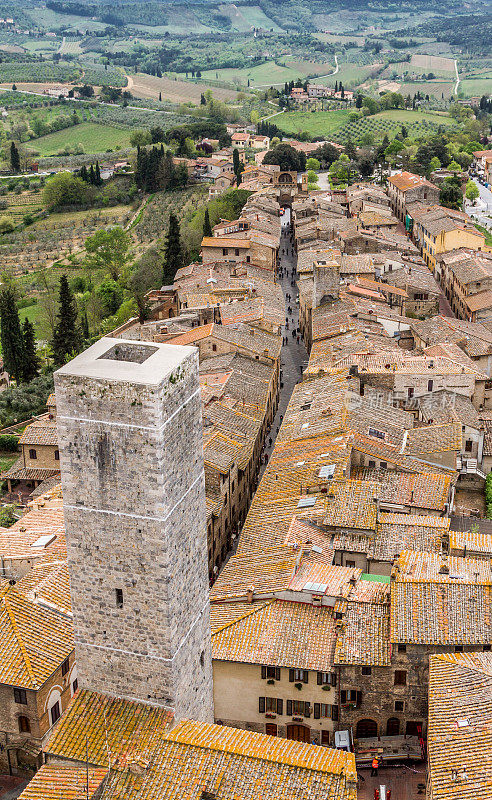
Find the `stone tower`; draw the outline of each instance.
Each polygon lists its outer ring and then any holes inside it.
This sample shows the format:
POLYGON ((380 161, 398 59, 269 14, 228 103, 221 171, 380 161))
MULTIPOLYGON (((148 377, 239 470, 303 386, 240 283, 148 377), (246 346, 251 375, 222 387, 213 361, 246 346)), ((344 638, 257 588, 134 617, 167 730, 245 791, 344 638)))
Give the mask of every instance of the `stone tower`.
POLYGON ((313 308, 318 308, 323 302, 338 299, 340 288, 340 267, 339 254, 331 250, 327 250, 318 256, 318 258, 313 265, 314 286, 313 299, 313 308))
POLYGON ((105 337, 55 373, 58 430, 79 685, 103 693, 173 709, 177 718, 213 721, 212 677, 201 411, 197 351, 190 347, 147 344, 105 337))

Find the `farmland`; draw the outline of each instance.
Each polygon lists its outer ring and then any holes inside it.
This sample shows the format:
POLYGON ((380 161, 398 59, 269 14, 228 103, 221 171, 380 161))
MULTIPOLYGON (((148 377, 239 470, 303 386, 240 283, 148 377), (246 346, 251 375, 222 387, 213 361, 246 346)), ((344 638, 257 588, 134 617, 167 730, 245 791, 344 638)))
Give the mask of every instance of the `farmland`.
POLYGON ((261 28, 268 30, 272 30, 275 32, 281 32, 282 30, 272 19, 268 18, 259 6, 240 6, 238 7, 233 4, 226 3, 219 6, 219 13, 228 17, 231 21, 232 28, 239 32, 246 32, 250 31, 252 27, 261 28))
POLYGON ((236 99, 236 92, 232 90, 212 87, 202 83, 196 83, 180 80, 174 80, 164 77, 160 78, 143 74, 129 75, 129 89, 136 98, 147 98, 158 99, 161 92, 162 98, 178 104, 189 102, 199 105, 201 94, 209 88, 216 99, 223 101, 236 99))
POLYGON ((128 147, 130 143, 131 130, 127 128, 119 128, 108 125, 87 122, 44 136, 33 141, 32 145, 41 157, 56 155, 66 147, 71 148, 81 146, 86 153, 96 153, 128 147))
POLYGON ((460 84, 459 88, 465 97, 487 95, 492 95, 492 71, 489 71, 482 74, 472 73, 474 74, 464 78, 460 84))
POLYGON ((332 137, 344 124, 348 123, 350 112, 347 110, 334 110, 314 113, 308 112, 293 112, 275 117, 275 123, 283 132, 293 135, 298 135, 301 133, 306 133, 312 137, 323 137, 327 138, 332 137))
POLYGON ((343 142, 349 139, 358 142, 364 134, 372 134, 376 140, 383 138, 385 134, 392 139, 401 129, 402 123, 406 126, 411 136, 423 135, 437 130, 439 126, 452 127, 455 123, 450 117, 433 113, 406 111, 401 110, 385 111, 370 117, 363 117, 354 121, 349 120, 350 112, 346 110, 335 110, 323 112, 293 112, 275 117, 275 124, 283 131, 288 134, 295 135, 306 133, 312 138, 319 137, 332 138, 337 141, 343 142))
POLYGON ((452 97, 456 81, 420 81, 418 82, 405 82, 400 84, 400 88, 398 90, 403 94, 412 96, 420 92, 421 95, 428 95, 437 99, 441 99, 443 95, 445 100, 452 97))
POLYGON ((0 252, 3 268, 10 275, 22 276, 21 281, 22 288, 29 292, 37 287, 39 280, 38 270, 44 270, 54 263, 66 258, 72 253, 82 248, 86 238, 103 225, 126 224, 130 219, 133 212, 131 206, 120 205, 112 207, 66 213, 51 214, 48 218, 39 220, 24 230, 5 235, 1 239, 0 252))
POLYGON ((219 80, 223 82, 246 87, 249 79, 251 86, 269 86, 273 84, 281 84, 299 78, 303 79, 307 76, 322 75, 333 72, 335 67, 334 63, 323 63, 300 60, 287 60, 283 63, 271 61, 258 65, 237 69, 232 68, 228 69, 209 70, 202 73, 202 77, 211 80, 219 80))
POLYGON ((20 223, 25 215, 33 215, 40 211, 42 207, 40 191, 24 191, 19 194, 11 193, 7 194, 7 213, 12 219, 15 224, 20 223))

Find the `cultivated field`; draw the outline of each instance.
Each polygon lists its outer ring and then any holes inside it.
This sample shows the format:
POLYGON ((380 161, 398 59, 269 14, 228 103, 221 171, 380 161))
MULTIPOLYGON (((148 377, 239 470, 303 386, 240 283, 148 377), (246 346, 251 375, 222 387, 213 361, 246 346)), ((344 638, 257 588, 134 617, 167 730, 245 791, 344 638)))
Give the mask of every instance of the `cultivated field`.
POLYGON ((232 3, 225 3, 218 7, 220 14, 227 17, 231 20, 232 28, 239 32, 248 32, 254 27, 277 32, 282 32, 282 30, 273 20, 266 16, 259 6, 237 6, 232 3))
POLYGON ((69 39, 64 37, 61 45, 58 51, 61 54, 79 55, 82 53, 81 42, 83 40, 69 39))
POLYGON ((288 134, 295 135, 306 133, 312 137, 318 137, 331 138, 342 143, 350 139, 357 143, 364 134, 372 134, 376 140, 384 138, 385 133, 391 139, 400 131, 403 124, 406 126, 411 136, 416 136, 437 130, 438 126, 452 127, 456 124, 450 117, 432 113, 397 110, 382 112, 373 116, 361 118, 353 122, 349 121, 350 111, 345 109, 322 112, 291 112, 275 117, 274 122, 283 131, 288 134))
POLYGON ((469 97, 486 95, 490 96, 492 93, 492 72, 489 72, 482 75, 478 75, 475 77, 468 77, 462 80, 459 86, 459 90, 464 93, 465 96, 469 97))
POLYGON ((99 153, 109 150, 113 150, 130 146, 131 128, 120 128, 101 124, 85 122, 75 126, 49 134, 32 141, 32 146, 43 157, 56 155, 66 147, 77 147, 80 143, 85 153, 99 153))
POLYGON ((249 79, 251 87, 277 84, 279 85, 299 78, 303 79, 309 75, 325 75, 332 72, 335 67, 334 63, 324 63, 301 60, 289 60, 282 64, 271 61, 255 66, 235 69, 234 68, 214 70, 209 70, 202 73, 202 77, 211 80, 217 80, 234 85, 246 87, 249 79))
POLYGON ((431 72, 438 74, 455 73, 454 60, 446 57, 432 55, 419 53, 412 54, 410 63, 411 67, 417 70, 420 69, 424 72, 431 72))
POLYGON ((319 83, 323 85, 334 86, 335 82, 341 80, 345 88, 349 89, 360 85, 370 77, 377 75, 382 65, 383 64, 377 63, 361 65, 351 63, 339 63, 339 70, 337 74, 320 80, 319 83))
POLYGON ((287 134, 296 135, 302 133, 306 133, 312 137, 321 137, 330 138, 348 121, 350 113, 348 110, 335 110, 314 113, 308 112, 291 112, 277 116, 273 120, 278 127, 287 134))
POLYGON ((446 82, 448 81, 437 81, 405 82, 400 84, 399 91, 405 96, 409 94, 412 97, 419 92, 422 95, 426 95, 433 96, 437 99, 441 99, 444 94, 444 99, 448 99, 452 96, 456 81, 446 82))
POLYGON ((165 77, 160 78, 142 74, 128 76, 129 83, 128 88, 135 97, 158 99, 161 91, 162 98, 178 104, 188 102, 200 104, 201 94, 210 88, 214 97, 220 101, 234 100, 236 96, 236 91, 229 89, 215 88, 202 83, 195 83, 179 80, 175 81, 165 77))
POLYGON ((9 192, 6 197, 7 203, 7 208, 6 213, 11 217, 15 224, 20 223, 25 215, 34 214, 40 211, 42 207, 41 196, 41 192, 25 191, 20 194, 9 192))

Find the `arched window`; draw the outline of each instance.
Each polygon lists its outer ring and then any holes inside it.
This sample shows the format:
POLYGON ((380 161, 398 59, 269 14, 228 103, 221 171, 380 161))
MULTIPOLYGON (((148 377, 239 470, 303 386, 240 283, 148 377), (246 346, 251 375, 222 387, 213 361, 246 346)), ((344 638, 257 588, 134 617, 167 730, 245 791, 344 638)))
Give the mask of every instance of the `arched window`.
POLYGON ((356 729, 356 738, 367 738, 376 737, 378 734, 378 728, 377 724, 374 720, 368 719, 363 719, 358 721, 356 729))
POLYGON ((19 732, 24 733, 28 733, 31 731, 31 727, 29 718, 25 716, 19 716, 18 720, 19 732))

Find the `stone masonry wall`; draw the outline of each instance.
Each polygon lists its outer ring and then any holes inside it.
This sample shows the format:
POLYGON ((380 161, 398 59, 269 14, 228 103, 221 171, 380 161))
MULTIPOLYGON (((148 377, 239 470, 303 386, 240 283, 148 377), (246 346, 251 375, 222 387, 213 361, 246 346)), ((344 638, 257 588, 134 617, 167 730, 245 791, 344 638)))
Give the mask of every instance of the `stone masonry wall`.
POLYGON ((211 650, 209 628, 206 529, 201 418, 197 352, 182 347, 183 355, 178 367, 156 384, 70 374, 70 364, 55 376, 64 504, 75 630, 79 685, 98 691, 175 709, 176 717, 212 720, 211 650))

